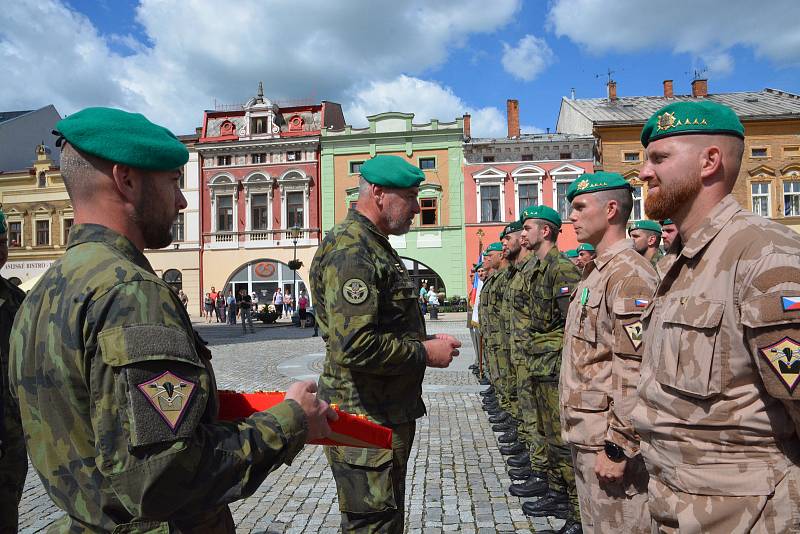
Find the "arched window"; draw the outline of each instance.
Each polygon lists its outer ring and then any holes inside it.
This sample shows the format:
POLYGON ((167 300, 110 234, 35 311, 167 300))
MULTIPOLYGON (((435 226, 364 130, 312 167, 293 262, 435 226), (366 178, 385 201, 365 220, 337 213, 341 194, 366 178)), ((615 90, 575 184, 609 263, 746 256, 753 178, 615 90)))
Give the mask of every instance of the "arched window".
POLYGON ((182 289, 182 274, 179 270, 173 269, 167 269, 163 274, 163 279, 166 283, 172 287, 175 292, 177 292, 182 289))

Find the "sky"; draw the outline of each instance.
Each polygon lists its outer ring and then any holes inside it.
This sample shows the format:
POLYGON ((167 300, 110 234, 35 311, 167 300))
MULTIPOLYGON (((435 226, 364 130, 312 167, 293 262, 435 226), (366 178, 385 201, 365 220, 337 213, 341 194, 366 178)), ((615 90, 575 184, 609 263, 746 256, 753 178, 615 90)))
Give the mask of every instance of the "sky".
POLYGON ((241 104, 253 96, 262 80, 266 97, 276 102, 328 100, 342 104, 347 124, 364 127, 367 115, 389 111, 412 112, 418 124, 435 118, 445 122, 470 112, 473 137, 506 136, 506 99, 518 99, 523 134, 554 130, 562 97, 593 98, 605 96, 609 70, 620 96, 661 95, 663 79, 674 79, 675 94, 688 94, 694 76, 708 78, 709 92, 756 91, 769 87, 800 94, 800 1, 791 0, 569 0, 191 0, 0 0, 0 110, 35 109, 52 103, 63 116, 88 106, 111 106, 142 113, 179 134, 191 133, 202 123, 203 111, 220 104, 241 104))

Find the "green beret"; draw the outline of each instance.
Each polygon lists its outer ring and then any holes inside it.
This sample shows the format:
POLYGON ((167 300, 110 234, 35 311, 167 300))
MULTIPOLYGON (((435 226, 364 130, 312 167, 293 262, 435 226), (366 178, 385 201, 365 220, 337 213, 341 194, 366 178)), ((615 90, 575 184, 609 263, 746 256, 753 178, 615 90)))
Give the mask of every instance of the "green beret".
POLYGON ((633 230, 639 229, 651 231, 660 234, 662 233, 661 225, 657 222, 653 220, 642 219, 632 223, 629 229, 629 232, 633 230))
POLYGON ((385 155, 379 155, 365 162, 361 165, 360 172, 361 176, 369 183, 386 187, 397 188, 409 188, 418 186, 425 178, 423 171, 399 156, 385 155))
POLYGON ((574 249, 571 249, 566 251, 565 250, 564 254, 566 258, 577 258, 578 256, 578 251, 574 249))
POLYGON ((484 257, 485 256, 492 252, 498 251, 502 252, 503 248, 502 243, 500 242, 494 242, 489 245, 483 253, 484 257))
POLYGON ((562 222, 560 216, 555 210, 547 206, 541 205, 534 206, 530 206, 521 213, 519 221, 521 225, 526 219, 541 219, 550 222, 560 229, 562 222))
POLYGON ((641 142, 646 148, 651 141, 676 135, 697 134, 720 134, 733 135, 744 139, 744 128, 736 113, 729 107, 710 100, 684 101, 671 103, 655 112, 645 124, 641 133, 641 142))
POLYGON ((483 263, 482 261, 480 262, 474 266, 474 270, 476 271, 483 267, 483 263))
POLYGON ((56 123, 56 134, 63 138, 78 150, 108 161, 146 170, 172 170, 182 167, 189 159, 188 149, 167 129, 151 122, 141 114, 126 112, 118 109, 98 107, 84 109, 65 118, 56 123))
POLYGON ((586 173, 581 175, 569 185, 566 194, 566 198, 571 203, 575 197, 585 193, 592 193, 600 191, 618 189, 626 189, 630 191, 631 186, 620 173, 599 171, 595 173, 586 173))
POLYGON ((506 226, 503 230, 500 235, 500 240, 504 239, 508 235, 522 230, 522 223, 519 221, 513 221, 506 226))
POLYGON ((660 222, 660 223, 662 227, 666 225, 671 225, 675 223, 670 219, 665 219, 660 222))
POLYGON ((0 234, 3 234, 7 232, 7 227, 5 214, 1 209, 0 212, 0 234))
POLYGON ((577 247, 576 252, 585 251, 592 252, 596 252, 595 248, 591 244, 587 243, 582 243, 577 247))

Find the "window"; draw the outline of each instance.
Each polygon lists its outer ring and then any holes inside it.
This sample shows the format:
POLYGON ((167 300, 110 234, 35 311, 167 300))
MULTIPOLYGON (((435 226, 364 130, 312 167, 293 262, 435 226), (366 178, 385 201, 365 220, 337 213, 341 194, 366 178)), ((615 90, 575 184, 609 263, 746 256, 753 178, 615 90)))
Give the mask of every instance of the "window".
POLYGON ((766 147, 755 147, 751 148, 751 157, 754 158, 764 158, 768 157, 768 151, 766 147))
POLYGON ((538 196, 538 184, 534 183, 529 184, 521 184, 518 186, 519 204, 519 214, 528 207, 539 205, 538 196))
POLYGON ((437 198, 423 198, 419 200, 421 212, 421 226, 433 226, 437 225, 437 198))
POLYGON ((64 218, 63 221, 63 242, 65 245, 68 241, 69 233, 74 223, 74 218, 64 218))
POLYGON ((268 217, 268 194, 253 194, 251 197, 251 230, 267 230, 269 222, 268 217))
POLYGON ((800 157, 800 146, 796 145, 794 146, 785 146, 783 149, 785 158, 786 157, 800 157))
POLYGON ((172 230, 171 234, 174 242, 180 242, 184 241, 184 213, 178 213, 175 220, 173 221, 172 230))
POLYGON ((350 162, 349 163, 349 173, 352 174, 356 174, 360 173, 361 166, 365 162, 361 161, 352 161, 350 162))
POLYGON ((523 154, 521 157, 521 161, 533 161, 533 155, 531 154, 523 154))
POLYGON ((230 154, 225 156, 217 156, 217 166, 227 166, 231 165, 231 158, 230 154))
POLYGON ((218 196, 216 200, 217 206, 217 231, 233 231, 233 195, 224 195, 222 196, 218 196))
POLYGON ((22 247, 22 221, 17 221, 15 222, 9 222, 8 227, 8 239, 9 247, 22 247))
POLYGON ((763 217, 769 217, 769 183, 751 183, 752 212, 763 217))
POLYGON ((37 184, 38 188, 45 188, 46 186, 46 176, 44 172, 39 172, 38 177, 37 184))
POLYGON ((267 162, 266 155, 266 153, 253 153, 255 154, 251 154, 251 163, 256 164, 262 164, 267 162))
POLYGON ((493 156, 483 156, 482 159, 483 162, 495 162, 495 157, 493 156))
POLYGON ((632 152, 624 152, 623 157, 624 161, 627 162, 637 162, 641 161, 641 159, 640 152, 636 151, 632 152))
POLYGON ((642 186, 632 186, 633 208, 631 212, 630 220, 637 221, 643 219, 643 209, 642 186))
POLYGON ((784 199, 784 216, 800 216, 800 181, 786 181, 783 183, 784 199))
POLYGON ((436 167, 436 157, 420 157, 419 160, 419 168, 422 170, 434 170, 436 167))
POLYGON ((481 204, 481 222, 492 222, 501 221, 500 198, 500 185, 485 185, 480 186, 481 204))
POLYGON ((286 161, 298 161, 302 160, 302 152, 300 151, 291 151, 286 153, 286 161))
POLYGON ((286 214, 287 212, 286 228, 297 227, 304 228, 304 202, 303 197, 304 193, 301 191, 291 191, 286 193, 286 214))
POLYGON ((566 193, 571 182, 555 182, 556 190, 556 200, 557 210, 563 222, 564 221, 568 220, 571 209, 571 204, 567 199, 566 193))
POLYGON ((262 134, 266 132, 266 122, 264 117, 258 117, 251 120, 251 131, 255 134, 262 134))
POLYGON ((36 236, 36 245, 41 246, 50 245, 50 224, 49 220, 35 220, 36 236))
POLYGON ((572 155, 571 152, 561 152, 559 155, 559 159, 571 159, 572 155))

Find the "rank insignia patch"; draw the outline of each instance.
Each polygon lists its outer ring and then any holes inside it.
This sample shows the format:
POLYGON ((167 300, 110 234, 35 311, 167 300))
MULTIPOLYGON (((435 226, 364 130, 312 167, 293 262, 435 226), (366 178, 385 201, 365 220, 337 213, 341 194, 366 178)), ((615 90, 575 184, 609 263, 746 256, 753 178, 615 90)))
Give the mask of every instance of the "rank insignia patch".
POLYGON ((635 321, 635 322, 623 325, 626 333, 634 348, 638 351, 641 346, 642 342, 643 327, 641 321, 635 321))
POLYGON ((763 348, 759 346, 759 352, 769 363, 791 395, 800 380, 800 344, 791 338, 785 337, 776 343, 763 348))
POLYGON ((789 311, 800 310, 800 296, 786 296, 781 298, 782 308, 784 312, 789 311))
POLYGON ((142 383, 137 386, 151 404, 174 433, 179 425, 187 409, 196 387, 196 383, 180 378, 168 370, 157 377, 142 383))
POLYGON ((344 298, 348 303, 356 305, 365 302, 369 294, 369 290, 367 285, 362 279, 354 278, 346 281, 343 286, 342 293, 344 298))

